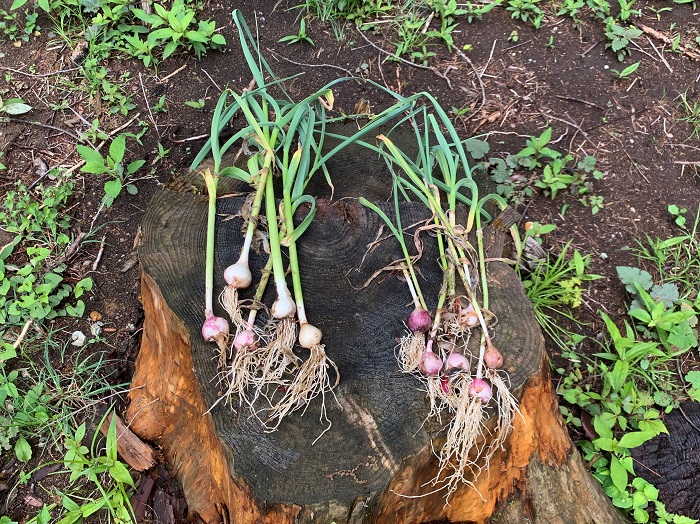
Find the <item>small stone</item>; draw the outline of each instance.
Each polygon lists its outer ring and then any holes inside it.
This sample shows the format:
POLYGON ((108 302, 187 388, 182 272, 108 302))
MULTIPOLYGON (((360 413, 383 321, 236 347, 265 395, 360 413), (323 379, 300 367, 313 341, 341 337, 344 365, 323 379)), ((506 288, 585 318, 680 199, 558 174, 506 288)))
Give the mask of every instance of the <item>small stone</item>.
POLYGON ((86 341, 86 337, 84 333, 81 332, 83 331, 74 331, 71 336, 73 342, 71 344, 75 346, 79 347, 84 345, 86 341))
POLYGON ((99 321, 95 322, 90 325, 91 334, 95 337, 99 337, 102 333, 102 329, 103 323, 99 321))

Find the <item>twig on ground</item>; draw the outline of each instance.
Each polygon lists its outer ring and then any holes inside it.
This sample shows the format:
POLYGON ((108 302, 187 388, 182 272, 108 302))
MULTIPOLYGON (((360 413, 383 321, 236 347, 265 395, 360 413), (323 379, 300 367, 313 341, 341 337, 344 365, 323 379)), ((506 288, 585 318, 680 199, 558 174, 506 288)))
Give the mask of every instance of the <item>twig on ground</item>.
POLYGON ((558 95, 555 95, 555 97, 561 99, 561 100, 577 102, 588 106, 597 108, 604 111, 606 109, 601 106, 583 99, 578 98, 574 97, 558 95))
POLYGON ((71 72, 79 70, 79 68, 72 68, 60 70, 54 72, 39 74, 30 73, 23 71, 7 67, 1 67, 0 69, 16 73, 35 78, 43 78, 57 75, 71 72))
POLYGON ((632 165, 642 177, 646 181, 649 185, 650 181, 646 176, 640 168, 638 164, 630 155, 627 150, 627 149, 620 139, 609 132, 610 131, 605 130, 606 133, 614 139, 622 146, 621 148, 624 153, 627 157, 632 165))
POLYGON ((292 64, 304 67, 325 67, 339 70, 345 73, 351 77, 357 76, 349 70, 336 65, 323 63, 321 64, 314 64, 298 62, 284 56, 280 54, 269 48, 266 48, 269 53, 275 58, 279 60, 283 60, 292 64))
POLYGON ((78 251, 83 240, 87 235, 85 232, 79 231, 76 237, 70 245, 66 251, 65 254, 58 262, 68 262, 78 251))
POLYGON ((378 69, 384 85, 388 89, 390 89, 387 83, 382 69, 382 65, 381 54, 377 54, 377 59, 378 69))
MULTIPOLYGON (((593 146, 595 150, 598 150, 598 146, 594 142, 589 139, 587 133, 577 124, 571 121, 546 113, 542 113, 545 117, 553 119, 561 122, 572 127, 582 134, 582 136, 593 146)), ((570 118, 568 114, 566 116, 570 118)))
POLYGON ((397 60, 408 65, 425 70, 434 71, 432 67, 425 66, 406 60, 395 54, 380 47, 371 41, 362 31, 358 29, 359 34, 361 35, 363 39, 367 42, 373 47, 383 53, 388 55, 397 60))
POLYGON ((448 65, 444 73, 439 72, 437 69, 434 69, 435 74, 441 78, 445 80, 450 90, 453 90, 453 87, 449 78, 447 75, 452 69, 457 69, 452 65, 448 65))
MULTIPOLYGON (((75 119, 71 119, 71 121, 65 121, 65 123, 69 123, 77 121, 80 121, 91 128, 94 125, 81 115, 70 105, 68 107, 75 115, 75 119)), ((80 140, 88 143, 94 147, 90 140, 86 138, 84 133, 80 133, 80 140)), ((99 133, 107 135, 107 133, 98 127, 93 128, 99 133)))
POLYGON ((639 78, 640 77, 635 77, 631 84, 628 87, 628 88, 624 91, 629 92, 632 88, 637 82, 639 78))
MULTIPOLYGON (((672 45, 674 44, 674 39, 650 27, 638 22, 632 22, 632 24, 645 33, 667 44, 672 45)), ((677 44, 677 49, 686 56, 694 60, 700 60, 700 53, 690 50, 681 44, 677 44)))
POLYGON ((42 123, 37 121, 30 120, 26 120, 14 118, 9 118, 9 120, 13 122, 18 123, 26 124, 53 130, 57 131, 70 137, 77 141, 80 141, 80 137, 71 132, 61 128, 47 124, 42 123))
POLYGON ((106 235, 103 235, 103 236, 100 243, 100 247, 95 259, 93 263, 91 268, 93 272, 96 271, 100 261, 104 250, 105 244, 106 235))
POLYGON ((581 54, 581 57, 584 57, 589 53, 596 47, 601 43, 602 43, 606 40, 604 39, 600 39, 602 40, 599 40, 594 43, 581 54))
POLYGON ((633 40, 631 43, 636 47, 637 51, 642 52, 640 53, 644 54, 652 59, 652 60, 657 61, 657 58, 655 57, 651 54, 642 49, 641 46, 640 47, 638 43, 633 40))
POLYGON ((206 70, 202 68, 202 70, 209 79, 213 85, 217 88, 217 89, 221 94, 223 91, 223 90, 213 79, 206 70))
POLYGON ((483 70, 480 74, 469 57, 459 49, 456 49, 457 54, 471 67, 475 74, 479 84, 481 92, 481 102, 479 106, 472 114, 478 114, 485 105, 486 99, 485 87, 481 77, 483 73, 483 70))
POLYGON ((18 337, 13 344, 13 349, 17 349, 21 344, 24 339, 29 328, 32 323, 32 319, 28 319, 30 320, 27 320, 20 333, 18 337))
POLYGON ((498 40, 494 40, 489 57, 486 62, 482 69, 481 74, 483 76, 488 68, 492 59, 495 49, 498 40))
MULTIPOLYGON (((588 132, 604 127, 606 127, 612 124, 626 119, 632 116, 632 112, 628 112, 627 114, 617 117, 609 119, 606 121, 589 127, 584 131, 588 132)), ((653 106, 647 106, 633 113, 637 116, 649 110, 653 106)), ((623 109, 616 100, 613 99, 618 106, 621 111, 623 109)))
MULTIPOLYGON (((124 129, 133 123, 137 119, 141 117, 140 113, 138 113, 124 124, 108 133, 107 132, 108 138, 110 138, 124 129)), ((64 172, 65 174, 69 174, 73 172, 77 169, 85 165, 85 160, 81 160, 76 164, 71 167, 64 172)), ((94 148, 96 151, 100 151, 102 147, 106 144, 106 140, 104 140, 94 148)), ((80 140, 77 136, 76 140, 80 140)))
POLYGON ((663 55, 655 45, 654 45, 652 40, 651 40, 648 35, 646 38, 650 45, 654 50, 657 54, 661 60, 666 66, 669 71, 669 72, 673 73, 673 70, 663 55))
POLYGON ((145 87, 142 78, 141 71, 138 75, 143 97, 143 98, 149 113, 150 119, 155 128, 157 134, 160 142, 161 135, 157 124, 154 118, 148 98, 146 94, 145 87))
POLYGON ((186 63, 179 68, 174 71, 161 79, 160 78, 160 82, 165 82, 171 78, 179 73, 187 67, 186 63))
POLYGON ((137 114, 124 124, 115 129, 108 133, 108 135, 110 138, 112 137, 129 126, 136 120, 140 118, 140 113, 137 113, 137 114))
POLYGON ((506 48, 503 50, 504 52, 512 50, 528 44, 532 42, 533 41, 531 38, 530 40, 524 41, 506 48))
POLYGON ((177 144, 204 139, 209 137, 211 135, 207 134, 204 134, 190 137, 182 139, 175 139, 171 133, 168 137, 169 141, 173 143, 179 143, 177 144))

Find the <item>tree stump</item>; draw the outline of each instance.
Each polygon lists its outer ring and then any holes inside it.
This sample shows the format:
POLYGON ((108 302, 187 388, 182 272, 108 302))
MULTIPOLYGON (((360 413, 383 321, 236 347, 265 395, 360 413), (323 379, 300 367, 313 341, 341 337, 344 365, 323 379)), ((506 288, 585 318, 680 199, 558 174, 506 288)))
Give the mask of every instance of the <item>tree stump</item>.
POLYGON ((695 519, 700 519, 700 500, 697 495, 700 484, 698 473, 700 469, 700 405, 696 402, 685 402, 663 418, 669 433, 661 434, 632 450, 632 456, 636 462, 635 469, 636 473, 659 489, 659 498, 664 501, 668 511, 695 519))
MULTIPOLYGON (((353 197, 365 196, 378 202, 386 198, 386 188, 369 174, 384 167, 362 150, 350 150, 329 165, 331 173, 356 174, 354 184, 344 180, 335 184, 335 204, 319 199, 317 217, 298 243, 308 319, 323 329, 326 351, 340 369, 341 380, 334 397, 325 397, 331 429, 320 421, 320 399, 312 401, 303 415, 297 412, 286 418, 275 432, 270 432, 244 407, 235 412, 222 402, 210 410, 220 396, 215 347, 201 339, 204 303, 204 264, 207 201, 199 175, 191 173, 168 185, 152 200, 143 223, 139 253, 142 266, 142 299, 146 318, 127 417, 135 434, 159 444, 183 487, 191 514, 207 522, 263 523, 374 523, 465 522, 605 524, 624 522, 584 466, 564 427, 550 380, 543 339, 529 301, 513 269, 498 261, 488 262, 491 308, 498 318, 494 341, 504 355, 506 369, 521 407, 510 437, 472 487, 462 485, 445 504, 444 493, 431 484, 439 465, 435 454, 444 439, 446 420, 439 424, 426 422, 428 407, 418 380, 399 371, 394 352, 411 307, 405 283, 385 273, 363 286, 379 270, 401 256, 394 239, 375 242, 382 223, 375 214, 361 207, 353 197)), ((242 219, 236 216, 245 199, 229 195, 218 201, 216 289, 224 289, 223 270, 237 259, 242 237, 242 219)), ((420 268, 426 298, 436 296, 441 282, 435 243, 425 239, 420 268)), ((426 219, 425 211, 406 203, 401 210, 404 225, 426 219)), ((251 264, 256 282, 265 257, 254 256, 251 264)), ((235 189, 222 181, 219 194, 235 189)), ((383 206, 389 215, 393 206, 383 206)))

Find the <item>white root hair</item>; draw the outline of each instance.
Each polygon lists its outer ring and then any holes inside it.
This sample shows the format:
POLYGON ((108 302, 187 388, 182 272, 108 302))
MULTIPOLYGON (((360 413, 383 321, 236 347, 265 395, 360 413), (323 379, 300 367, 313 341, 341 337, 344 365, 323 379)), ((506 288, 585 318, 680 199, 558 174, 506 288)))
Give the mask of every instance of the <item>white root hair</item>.
POLYGON ((457 387, 459 394, 459 399, 455 413, 448 430, 446 441, 439 453, 439 470, 432 484, 444 483, 447 489, 446 500, 447 505, 450 495, 463 483, 475 488, 474 481, 483 467, 479 465, 484 445, 484 428, 485 410, 481 400, 469 394, 469 385, 472 379, 466 374, 458 378, 460 382, 457 387))
POLYGON ((265 347, 261 348, 260 367, 256 380, 256 390, 253 398, 261 396, 269 400, 276 389, 280 387, 285 387, 289 384, 289 380, 284 378, 285 374, 299 367, 300 358, 293 352, 297 334, 295 321, 291 318, 285 318, 280 320, 272 319, 265 328, 268 341, 265 347), (273 391, 269 395, 266 391, 272 387, 273 391))
POLYGON ((275 405, 267 417, 266 425, 269 431, 276 430, 285 416, 295 411, 303 408, 303 415, 311 401, 321 395, 321 405, 320 420, 330 423, 326 413, 325 397, 327 392, 332 392, 339 382, 340 378, 337 366, 326 354, 324 345, 316 344, 310 348, 310 355, 300 366, 292 382, 287 386, 284 395, 275 405), (332 383, 329 374, 329 369, 334 371, 337 379, 332 383))
POLYGON ((408 374, 418 372, 422 354, 424 353, 426 346, 425 335, 422 333, 411 333, 401 338, 399 342, 397 358, 401 371, 408 374))

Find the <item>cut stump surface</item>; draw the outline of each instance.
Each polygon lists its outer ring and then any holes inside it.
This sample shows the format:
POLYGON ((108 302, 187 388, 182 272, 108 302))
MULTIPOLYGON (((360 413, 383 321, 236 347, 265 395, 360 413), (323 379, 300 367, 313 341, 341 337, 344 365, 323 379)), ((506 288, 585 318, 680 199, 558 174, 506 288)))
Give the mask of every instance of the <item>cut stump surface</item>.
MULTIPOLYGON (((543 341, 530 304, 515 273, 501 261, 488 263, 490 308, 497 316, 494 342, 505 356, 505 367, 521 406, 510 438, 472 488, 463 485, 445 506, 444 493, 431 484, 439 464, 433 450, 440 447, 448 420, 425 423, 429 407, 418 380, 399 371, 394 352, 410 307, 405 284, 386 272, 364 285, 374 274, 401 256, 393 238, 375 243, 382 224, 378 216, 348 198, 362 192, 350 186, 332 205, 319 199, 317 217, 298 243, 308 318, 323 330, 326 351, 340 369, 341 383, 325 401, 332 427, 320 421, 320 399, 311 402, 302 416, 299 411, 286 418, 275 432, 270 432, 245 408, 217 403, 222 387, 218 382, 216 347, 201 340, 207 200, 194 173, 158 193, 146 213, 139 253, 142 266, 142 299, 145 311, 143 335, 127 416, 133 430, 142 438, 158 442, 181 482, 191 511, 207 522, 419 523, 432 521, 525 523, 530 522, 614 524, 622 520, 585 469, 564 428, 550 382, 543 341)), ((223 289, 223 268, 236 261, 242 240, 241 197, 224 197, 218 201, 216 289, 223 289)), ((441 282, 434 242, 425 234, 420 269, 426 297, 435 297, 441 282)), ((427 219, 425 212, 408 203, 401 209, 404 226, 427 219)), ((266 259, 256 255, 251 262, 255 282, 266 259)), ((222 180, 220 195, 230 190, 222 180)))

